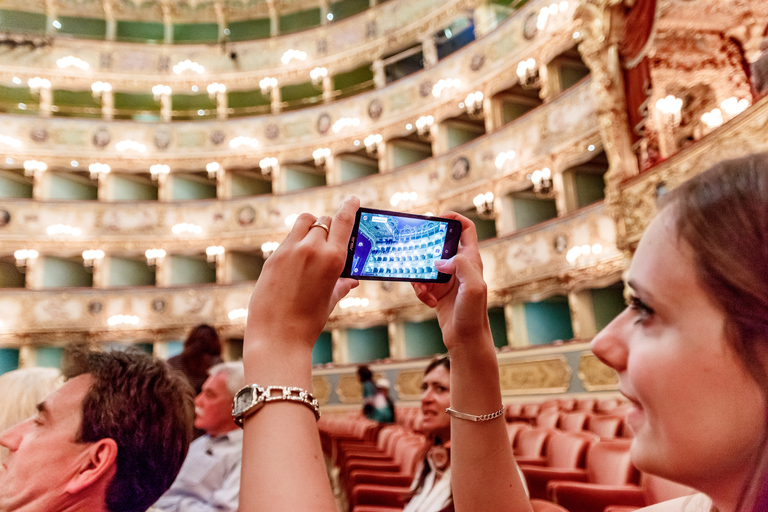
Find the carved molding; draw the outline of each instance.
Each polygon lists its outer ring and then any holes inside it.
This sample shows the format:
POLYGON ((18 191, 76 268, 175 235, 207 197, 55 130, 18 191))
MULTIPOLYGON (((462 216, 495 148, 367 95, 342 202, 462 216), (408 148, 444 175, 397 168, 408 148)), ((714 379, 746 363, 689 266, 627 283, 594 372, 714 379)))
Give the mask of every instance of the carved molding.
POLYGON ((618 390, 619 384, 618 375, 616 371, 606 365, 590 352, 583 352, 579 359, 579 366, 578 375, 584 387, 588 391, 595 391, 618 390))
POLYGON ((502 395, 527 395, 545 393, 565 393, 570 387, 571 370, 564 356, 559 355, 535 360, 527 361, 501 362, 499 366, 502 395))

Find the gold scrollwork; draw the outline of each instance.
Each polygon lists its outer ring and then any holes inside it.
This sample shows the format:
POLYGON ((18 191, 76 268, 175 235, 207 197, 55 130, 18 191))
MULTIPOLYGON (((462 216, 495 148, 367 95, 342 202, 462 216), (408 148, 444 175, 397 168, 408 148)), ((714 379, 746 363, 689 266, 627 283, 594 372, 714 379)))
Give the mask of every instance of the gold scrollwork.
POLYGON ((340 375, 336 391, 341 403, 347 404, 362 403, 362 386, 356 374, 346 374, 344 375, 340 375))
POLYGON ((421 388, 422 378, 424 374, 423 370, 401 370, 397 375, 395 385, 395 390, 397 391, 399 400, 405 401, 408 400, 419 400, 421 396, 421 388))
POLYGON ((584 387, 588 391, 593 391, 614 390, 618 389, 618 374, 612 369, 600 361, 595 355, 590 352, 584 352, 580 355, 578 376, 582 382, 584 387))
POLYGON ((328 403, 330 398, 331 390, 330 383, 326 377, 322 376, 313 376, 312 389, 313 395, 317 400, 320 405, 324 405, 328 403))
POLYGON ((555 356, 538 360, 501 363, 499 367, 501 386, 503 395, 522 395, 544 393, 565 393, 570 386, 571 370, 564 356, 555 356))

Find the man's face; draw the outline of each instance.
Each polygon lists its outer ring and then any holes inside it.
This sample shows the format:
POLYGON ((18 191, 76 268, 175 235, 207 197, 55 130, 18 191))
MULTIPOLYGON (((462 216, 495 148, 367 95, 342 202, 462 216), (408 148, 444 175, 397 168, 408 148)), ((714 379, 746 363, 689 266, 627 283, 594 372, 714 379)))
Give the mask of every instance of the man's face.
POLYGON ((88 456, 89 443, 76 443, 81 424, 83 399, 92 383, 90 375, 81 375, 70 380, 38 405, 38 414, 0 434, 0 445, 9 449, 9 455, 0 468, 0 511, 55 511, 74 498, 67 487, 88 456))
POLYGON ((236 425, 232 418, 232 407, 233 395, 229 392, 226 382, 226 372, 220 372, 208 378, 203 385, 201 393, 195 398, 195 427, 204 431, 211 436, 219 435, 235 429, 236 425))

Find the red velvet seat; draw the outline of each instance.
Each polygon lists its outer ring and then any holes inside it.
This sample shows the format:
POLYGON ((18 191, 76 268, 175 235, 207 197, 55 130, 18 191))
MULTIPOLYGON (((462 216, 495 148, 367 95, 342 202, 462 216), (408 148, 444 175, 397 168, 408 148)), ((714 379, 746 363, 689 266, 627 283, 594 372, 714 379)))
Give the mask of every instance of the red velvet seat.
POLYGON ((593 412, 596 406, 597 400, 593 398, 584 398, 582 399, 578 399, 574 410, 593 412))
POLYGON ((572 432, 580 432, 584 430, 591 415, 584 411, 576 411, 572 412, 561 413, 559 427, 562 431, 572 432))
POLYGON ((410 484, 418 457, 423 451, 425 444, 424 438, 414 434, 400 440, 395 448, 394 458, 390 461, 374 460, 363 460, 351 461, 346 467, 347 472, 341 480, 346 489, 348 497, 352 494, 353 487, 366 482, 375 483, 382 483, 386 481, 391 484, 397 485, 410 484))
POLYGON ((534 428, 529 430, 524 430, 519 433, 517 437, 517 442, 514 450, 515 458, 519 464, 542 465, 546 464, 546 458, 544 455, 544 449, 547 439, 558 431, 551 429, 534 428))
POLYGON ((550 480, 558 478, 562 475, 570 475, 577 469, 585 473, 586 455, 589 447, 600 440, 596 434, 584 432, 566 432, 558 431, 549 437, 546 443, 546 466, 536 466, 520 463, 520 468, 525 476, 531 498, 547 499, 547 484, 550 480))
POLYGON ((561 506, 553 503, 549 501, 538 499, 531 499, 530 501, 533 511, 534 512, 569 512, 568 510, 561 506))
POLYGON ((530 403, 523 405, 521 413, 521 419, 528 422, 534 423, 536 418, 541 410, 541 405, 537 403, 530 403))
POLYGON ((593 432, 603 439, 612 439, 618 437, 622 426, 623 417, 612 415, 592 415, 589 419, 587 426, 587 430, 593 432))
POLYGON ((526 422, 516 421, 517 422, 507 423, 506 425, 508 437, 510 442, 513 449, 516 447, 518 435, 523 431, 527 430, 531 430, 531 425, 526 422))
POLYGON ((504 407, 504 411, 506 421, 509 422, 522 421, 522 415, 523 405, 518 403, 514 404, 506 404, 504 407))
POLYGON ((560 480, 551 479, 547 485, 547 495, 550 500, 563 506, 572 512, 601 512, 605 505, 596 508, 595 504, 588 499, 589 490, 595 491, 601 488, 634 485, 636 487, 639 480, 639 473, 630 460, 630 449, 631 441, 623 439, 597 441, 588 451, 586 472, 574 470, 572 475, 563 474, 560 480))
POLYGON ((350 506, 349 510, 352 512, 393 512, 402 511, 410 495, 410 487, 397 487, 375 484, 363 484, 355 487, 349 497, 350 506))
POLYGON ((555 408, 548 408, 546 409, 542 409, 536 418, 536 422, 535 424, 537 428, 549 428, 554 429, 559 427, 559 423, 561 414, 559 410, 555 408))

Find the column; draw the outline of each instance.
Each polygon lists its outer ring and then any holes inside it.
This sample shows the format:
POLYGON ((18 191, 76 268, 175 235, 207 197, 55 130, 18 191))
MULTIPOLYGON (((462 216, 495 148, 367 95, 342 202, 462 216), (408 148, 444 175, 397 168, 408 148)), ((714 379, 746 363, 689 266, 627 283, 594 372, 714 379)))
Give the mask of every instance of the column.
POLYGON ((328 186, 340 184, 341 182, 341 163, 340 159, 336 159, 332 153, 329 157, 327 157, 324 165, 325 169, 326 178, 326 182, 328 186))
POLYGON ((322 82, 323 100, 324 103, 330 103, 333 99, 334 86, 333 82, 333 78, 329 75, 324 77, 322 82))
POLYGON ((166 257, 156 260, 155 270, 156 282, 156 287, 162 287, 167 286, 170 282, 170 263, 168 259, 171 253, 167 252, 166 257))
POLYGON ((578 201, 576 195, 575 179, 573 173, 565 173, 556 168, 552 168, 552 179, 553 189, 558 216, 563 216, 573 210, 577 209, 578 201))
POLYGON ((508 344, 513 347, 520 348, 529 346, 524 304, 520 303, 518 304, 505 304, 504 309, 507 331, 508 344))
POLYGON ((217 34, 217 38, 219 42, 227 41, 227 36, 226 32, 227 26, 225 15, 225 8, 222 0, 215 0, 214 5, 218 29, 217 34))
POLYGON ((449 148, 448 135, 448 130, 446 125, 442 122, 436 122, 431 126, 430 137, 433 156, 438 156, 448 152, 449 148))
POLYGON ((494 30, 498 25, 495 13, 487 0, 481 0, 475 5, 473 13, 473 19, 475 27, 476 38, 478 39, 494 30))
POLYGON ((56 5, 54 0, 46 0, 45 4, 46 6, 46 18, 47 16, 45 34, 47 36, 55 36, 57 32, 57 28, 53 24, 56 20, 57 14, 56 5))
POLYGON ((108 265, 106 263, 105 259, 97 259, 93 261, 92 271, 93 277, 93 288, 107 288, 109 281, 108 265))
POLYGON ((592 300, 592 296, 590 290, 583 290, 576 292, 573 291, 568 293, 568 300, 570 309, 573 332, 575 338, 590 338, 597 334, 597 331, 592 300))
POLYGON ((271 176, 272 186, 272 193, 275 194, 284 193, 287 188, 285 181, 284 173, 281 172, 281 167, 279 163, 272 170, 271 176))
POLYGON ((421 39, 422 47, 422 51, 424 63, 424 68, 428 69, 432 67, 438 63, 438 57, 437 46, 431 34, 421 39))
POLYGON ((339 364, 344 364, 349 362, 347 339, 347 334, 345 329, 340 329, 336 328, 331 330, 332 342, 332 358, 334 363, 339 364))
POLYGON ((216 102, 217 120, 222 121, 228 119, 228 97, 226 91, 218 91, 216 94, 216 102))
POLYGON ((117 25, 113 10, 113 5, 112 0, 103 0, 102 4, 105 15, 106 29, 106 35, 105 37, 107 41, 114 41, 116 38, 116 31, 117 25))
POLYGON ((395 359, 406 359, 407 357, 406 353, 405 334, 405 324, 401 321, 390 321, 388 324, 388 333, 390 358, 395 359))
POLYGON ((270 23, 270 36, 274 37, 275 36, 279 35, 279 19, 277 10, 275 4, 274 0, 267 0, 268 11, 269 15, 270 23))
POLYGON ((374 80, 375 88, 378 89, 384 88, 386 85, 386 78, 385 67, 383 62, 379 57, 373 61, 371 66, 374 76, 374 80))
POLYGON ((161 4, 163 14, 164 34, 164 44, 173 44, 173 22, 172 18, 171 5, 164 0, 161 4))
POLYGON ((114 116, 114 94, 112 90, 101 92, 101 112, 103 120, 112 120, 114 116))
POLYGON ((487 134, 492 132, 498 127, 502 126, 502 115, 501 102, 486 94, 483 99, 483 117, 485 130, 487 134))
POLYGON ((36 366, 35 362, 35 349, 30 345, 24 345, 19 346, 19 368, 33 367, 36 366))
POLYGON ((171 95, 163 92, 160 96, 161 110, 161 119, 165 122, 170 122, 172 117, 172 112, 171 95))
POLYGON ((39 91, 39 96, 40 100, 39 107, 39 113, 40 117, 47 118, 51 117, 52 109, 52 91, 50 87, 42 87, 39 91))
POLYGON ((172 178, 168 175, 162 174, 158 176, 158 200, 162 202, 167 202, 172 201, 172 178))
POLYGON ((500 236, 511 233, 516 230, 516 223, 514 211, 514 199, 511 194, 504 194, 506 195, 496 198, 495 202, 497 211, 496 219, 495 219, 497 235, 500 236))
POLYGON ((279 85, 271 89, 270 95, 271 109, 272 113, 280 113, 281 94, 279 85))
POLYGON ((331 11, 330 6, 330 0, 320 0, 319 5, 320 9, 321 21, 321 25, 325 25, 332 21, 328 19, 328 15, 331 11))

